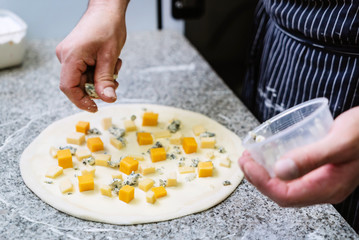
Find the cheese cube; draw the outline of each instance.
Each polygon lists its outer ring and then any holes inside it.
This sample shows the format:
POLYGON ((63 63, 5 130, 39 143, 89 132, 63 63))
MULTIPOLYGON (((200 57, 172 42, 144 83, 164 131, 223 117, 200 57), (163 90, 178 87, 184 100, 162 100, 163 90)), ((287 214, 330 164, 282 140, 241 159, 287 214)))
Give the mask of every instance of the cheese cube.
POLYGON ((206 157, 209 159, 214 159, 215 155, 214 156, 214 151, 210 151, 206 153, 206 157))
POLYGON ((105 196, 112 197, 112 191, 110 186, 106 185, 100 187, 101 194, 105 196))
POLYGON ((179 167, 178 170, 180 174, 194 173, 195 172, 195 168, 193 167, 186 166, 182 167, 179 167))
POLYGON ((108 163, 111 159, 111 155, 107 154, 94 154, 95 164, 95 165, 100 166, 106 166, 104 167, 108 166, 108 163))
POLYGON ((141 181, 140 181, 138 186, 139 188, 140 189, 146 192, 151 188, 152 188, 154 184, 154 180, 150 179, 145 179, 141 181))
POLYGON ((176 186, 177 184, 177 176, 176 172, 171 172, 167 177, 167 185, 165 186, 169 187, 176 186))
POLYGON ((59 188, 62 193, 72 192, 73 190, 73 185, 70 179, 67 178, 63 180, 59 183, 59 188))
POLYGON ((225 158, 221 158, 220 161, 220 166, 221 166, 225 167, 230 168, 231 164, 231 160, 229 159, 227 158, 229 157, 223 157, 225 158))
POLYGON ((71 144, 82 145, 85 141, 85 134, 84 134, 80 132, 75 132, 71 133, 67 136, 66 141, 67 139, 67 143, 71 144))
POLYGON ((87 175, 78 176, 79 191, 81 192, 85 191, 94 190, 94 177, 90 174, 85 174, 87 175))
POLYGON ((204 137, 200 139, 201 144, 201 148, 214 148, 216 142, 215 137, 204 137))
POLYGON ((206 131, 206 129, 201 125, 197 125, 192 128, 192 129, 195 136, 198 136, 202 133, 206 131))
POLYGON ((112 179, 118 179, 123 180, 123 178, 122 174, 113 174, 112 177, 112 179))
POLYGON ((198 165, 198 177, 211 177, 213 174, 213 163, 209 161, 210 162, 199 162, 198 165))
POLYGON ((145 165, 141 164, 139 167, 139 172, 143 175, 147 175, 153 173, 157 172, 156 171, 155 167, 152 165, 145 165))
POLYGON ((116 148, 120 150, 124 147, 124 144, 119 140, 114 137, 110 137, 110 141, 111 145, 112 145, 116 148))
POLYGON ((83 159, 88 158, 91 156, 91 152, 89 150, 85 149, 78 149, 75 154, 76 158, 77 156, 78 161, 82 161, 83 159))
POLYGON ((152 162, 156 162, 166 160, 166 152, 164 148, 151 148, 150 150, 150 154, 152 162))
POLYGON ((164 138, 168 138, 172 136, 171 135, 170 131, 166 130, 162 130, 164 131, 154 132, 153 134, 156 139, 164 138))
POLYGON ((63 168, 59 166, 53 166, 49 168, 46 173, 45 176, 49 178, 55 178, 59 176, 63 173, 63 168))
POLYGON ((97 137, 95 137, 87 139, 87 145, 91 152, 94 152, 104 150, 104 146, 102 141, 101 138, 97 137))
POLYGON ((88 122, 83 121, 79 121, 76 125, 76 132, 81 132, 79 133, 87 134, 87 132, 90 128, 90 123, 88 122))
POLYGON ((137 161, 130 157, 124 157, 120 162, 120 171, 128 175, 131 174, 132 171, 137 171, 139 163, 137 161))
POLYGON ((58 165, 64 169, 67 168, 71 168, 73 167, 72 156, 70 149, 66 149, 62 150, 59 150, 57 153, 58 165))
POLYGON ((134 199, 134 187, 127 185, 126 185, 120 189, 119 194, 119 198, 120 200, 125 202, 128 203, 133 199, 134 199))
POLYGON ((156 201, 156 197, 154 192, 152 191, 148 191, 146 194, 146 201, 149 203, 154 204, 156 201))
POLYGON ((158 122, 158 115, 157 113, 149 112, 145 112, 143 115, 143 119, 142 126, 157 126, 158 122))
POLYGON ((197 145, 196 140, 192 137, 185 137, 182 142, 182 146, 186 154, 194 153, 197 152, 197 145))
POLYGON ((171 144, 176 145, 180 145, 182 144, 182 140, 183 136, 180 132, 178 132, 176 133, 169 138, 171 139, 169 139, 171 144))
POLYGON ((167 193, 166 189, 162 186, 158 187, 155 187, 151 189, 154 192, 156 199, 159 198, 163 197, 167 195, 167 193))
POLYGON ((57 156, 57 151, 58 153, 59 149, 52 146, 51 148, 50 146, 50 151, 49 151, 51 156, 54 158, 58 157, 57 156))
POLYGON ((138 132, 137 135, 137 141, 139 145, 149 145, 153 143, 153 139, 151 134, 147 132, 138 132))
POLYGON ((112 125, 112 118, 110 117, 106 117, 108 118, 103 118, 101 121, 102 128, 105 130, 108 130, 112 125))
POLYGON ((145 159, 143 155, 137 154, 130 154, 126 156, 131 157, 138 161, 144 161, 145 159))
POLYGON ((81 171, 82 175, 86 175, 89 174, 93 176, 94 178, 96 169, 94 167, 90 166, 86 166, 86 168, 81 171))
POLYGON ((137 130, 137 126, 135 125, 134 121, 130 120, 125 120, 124 123, 124 127, 126 132, 135 131, 137 130))

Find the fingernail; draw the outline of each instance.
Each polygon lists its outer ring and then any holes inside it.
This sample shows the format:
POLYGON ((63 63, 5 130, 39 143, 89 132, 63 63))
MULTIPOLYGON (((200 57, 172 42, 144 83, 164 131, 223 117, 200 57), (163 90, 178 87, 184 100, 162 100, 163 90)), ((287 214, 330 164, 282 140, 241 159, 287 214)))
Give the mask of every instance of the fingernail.
POLYGON ((108 87, 106 88, 105 88, 103 92, 106 97, 113 98, 113 99, 117 98, 114 90, 112 87, 108 87))
POLYGON ((280 178, 285 180, 289 180, 297 178, 299 175, 298 167, 292 159, 282 159, 284 160, 279 160, 275 165, 274 169, 276 176, 280 178))
POLYGON ((115 75, 114 73, 113 78, 115 81, 118 77, 118 75, 116 74, 115 75))

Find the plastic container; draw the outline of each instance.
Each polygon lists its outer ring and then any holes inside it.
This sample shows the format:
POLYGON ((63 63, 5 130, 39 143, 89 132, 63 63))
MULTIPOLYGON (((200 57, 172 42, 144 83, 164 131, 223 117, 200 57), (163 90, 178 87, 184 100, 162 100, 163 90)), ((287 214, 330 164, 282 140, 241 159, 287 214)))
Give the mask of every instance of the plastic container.
POLYGON ((271 177, 274 177, 274 166, 277 160, 286 153, 292 149, 313 143, 324 137, 329 131, 333 123, 333 118, 328 106, 328 99, 324 98, 317 98, 295 106, 277 115, 259 126, 252 131, 248 133, 243 142, 243 146, 249 151, 254 160, 263 166, 267 170, 271 177))
POLYGON ((0 69, 9 67, 21 64, 24 58, 25 52, 25 39, 27 28, 27 24, 23 20, 13 13, 7 10, 0 9, 0 69))

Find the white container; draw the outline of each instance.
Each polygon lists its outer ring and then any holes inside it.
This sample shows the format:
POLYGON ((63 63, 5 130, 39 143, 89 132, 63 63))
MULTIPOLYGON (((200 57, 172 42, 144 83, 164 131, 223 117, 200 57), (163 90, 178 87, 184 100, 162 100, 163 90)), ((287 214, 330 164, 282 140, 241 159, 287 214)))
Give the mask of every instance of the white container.
POLYGON ((22 63, 25 53, 25 39, 27 28, 27 24, 23 20, 13 13, 7 10, 0 9, 0 69, 18 65, 22 63))
POLYGON ((317 98, 295 106, 279 114, 257 127, 246 136, 243 142, 243 146, 249 151, 253 159, 263 166, 267 170, 271 177, 275 177, 274 170, 274 166, 277 160, 286 153, 292 149, 313 143, 324 137, 329 131, 333 123, 333 118, 329 110, 327 98, 317 98))

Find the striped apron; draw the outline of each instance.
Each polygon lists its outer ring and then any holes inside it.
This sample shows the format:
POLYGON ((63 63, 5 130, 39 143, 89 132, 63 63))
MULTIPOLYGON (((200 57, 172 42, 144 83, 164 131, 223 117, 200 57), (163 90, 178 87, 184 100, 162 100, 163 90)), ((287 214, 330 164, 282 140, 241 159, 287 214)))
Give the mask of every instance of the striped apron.
MULTIPOLYGON (((341 113, 359 104, 359 0, 259 0, 256 12, 255 24, 257 28, 250 54, 249 65, 242 93, 242 100, 260 121, 265 121, 284 110, 307 100, 318 97, 325 97, 329 99, 330 110, 335 117, 341 113)), ((342 203, 334 206, 357 232, 359 231, 359 187, 355 192, 342 203)))

